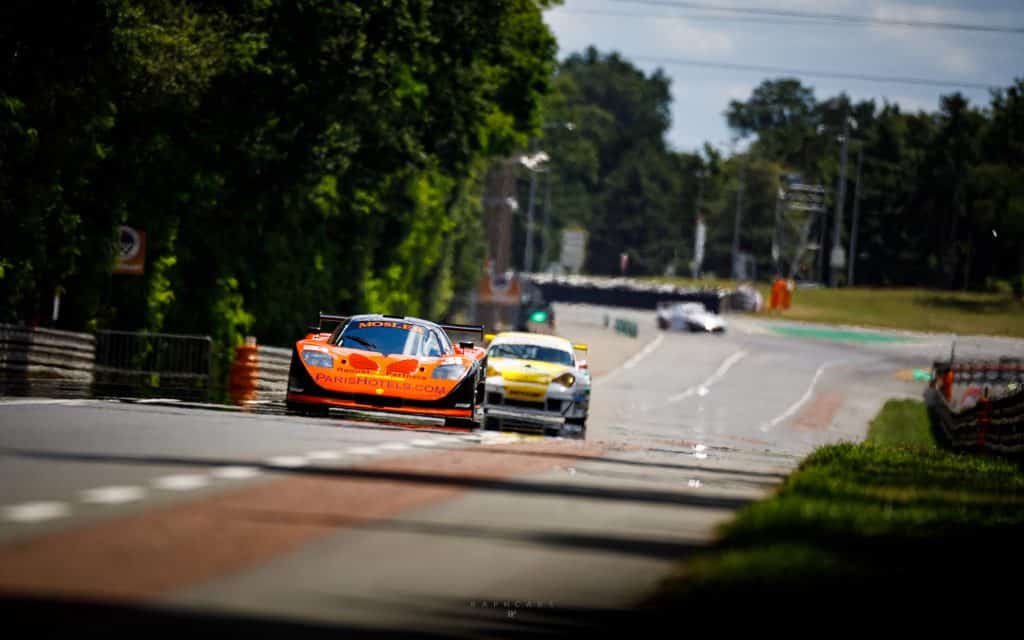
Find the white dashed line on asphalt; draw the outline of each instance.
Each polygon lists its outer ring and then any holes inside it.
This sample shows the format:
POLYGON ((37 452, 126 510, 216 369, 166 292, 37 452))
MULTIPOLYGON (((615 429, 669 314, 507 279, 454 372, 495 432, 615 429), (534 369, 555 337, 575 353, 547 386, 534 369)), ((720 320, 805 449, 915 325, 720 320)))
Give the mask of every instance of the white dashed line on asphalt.
POLYGON ((204 487, 208 485, 208 480, 205 475, 193 474, 178 474, 159 477, 154 479, 152 483, 155 488, 163 490, 176 491, 188 491, 204 487))
POLYGON ((324 461, 337 460, 341 458, 342 454, 336 451, 313 451, 306 454, 306 457, 310 460, 324 461))
POLYGON ((308 462, 306 458, 302 456, 276 456, 267 459, 266 464, 274 467, 289 468, 297 468, 306 466, 308 462))
POLYGON ((212 471, 211 474, 214 478, 232 480, 239 479, 246 479, 258 476, 260 472, 256 468, 240 466, 229 466, 218 468, 212 471))
POLYGON ((848 360, 838 360, 824 363, 816 371, 806 391, 801 398, 794 403, 784 412, 770 421, 763 424, 758 428, 763 432, 767 432, 785 420, 792 416, 811 398, 819 379, 826 369, 836 365, 848 362, 848 360))
POLYGON ((440 446, 444 444, 442 440, 436 439, 417 439, 415 440, 411 440, 409 444, 416 447, 431 447, 440 446))
POLYGON ((375 447, 352 447, 354 448, 347 449, 344 453, 361 456, 366 455, 374 455, 378 453, 378 449, 375 447))
POLYGON ((404 443, 387 443, 376 446, 379 451, 401 451, 410 449, 412 447, 408 444, 404 443))
POLYGON ((63 502, 49 501, 30 502, 5 507, 2 512, 2 518, 6 521, 20 523, 34 523, 63 517, 70 514, 70 507, 63 502))
POLYGON ((705 396, 710 392, 709 389, 715 384, 727 373, 730 368, 747 355, 747 352, 742 350, 734 353, 724 360, 715 372, 708 378, 698 385, 689 388, 668 398, 665 404, 671 404, 676 403, 693 395, 705 396))
POLYGON ((630 370, 636 367, 641 361, 654 352, 664 339, 665 333, 659 333, 656 337, 644 346, 639 352, 634 355, 622 365, 615 369, 601 376, 594 377, 592 381, 592 386, 602 385, 622 372, 630 370))
POLYGON ((107 505, 122 504, 140 500, 147 494, 143 488, 134 486, 105 486, 82 491, 80 495, 83 502, 91 504, 102 504, 107 505))

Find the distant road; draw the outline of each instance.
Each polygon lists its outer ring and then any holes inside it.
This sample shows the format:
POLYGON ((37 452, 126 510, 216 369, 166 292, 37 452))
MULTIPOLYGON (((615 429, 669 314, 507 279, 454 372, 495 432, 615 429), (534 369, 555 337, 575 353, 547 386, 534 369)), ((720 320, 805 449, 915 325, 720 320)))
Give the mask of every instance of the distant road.
MULTIPOLYGON (((0 399, 0 593, 6 614, 32 619, 34 625, 82 629, 94 624, 172 621, 292 634, 352 630, 404 637, 459 634, 467 637, 574 632, 622 621, 677 560, 710 541, 713 529, 742 505, 767 493, 807 453, 823 443, 863 438, 867 423, 887 397, 920 396, 923 387, 902 373, 949 354, 943 336, 902 336, 890 342, 857 342, 778 334, 763 321, 734 317, 725 336, 657 332, 649 312, 560 305, 555 311, 561 334, 588 343, 595 380, 588 438, 585 442, 505 434, 465 434, 285 416, 85 400, 0 399), (637 320, 641 331, 636 339, 616 334, 603 323, 605 315, 637 320)), ((979 353, 1024 352, 1024 342, 995 339, 972 342, 979 353)))

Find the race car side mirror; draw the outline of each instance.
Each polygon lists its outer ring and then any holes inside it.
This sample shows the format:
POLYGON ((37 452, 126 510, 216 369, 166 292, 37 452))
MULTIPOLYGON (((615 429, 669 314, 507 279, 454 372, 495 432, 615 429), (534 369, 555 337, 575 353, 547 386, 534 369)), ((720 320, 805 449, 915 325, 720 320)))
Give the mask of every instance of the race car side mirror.
POLYGON ((459 343, 459 347, 463 349, 471 349, 475 346, 473 341, 460 341, 459 343))

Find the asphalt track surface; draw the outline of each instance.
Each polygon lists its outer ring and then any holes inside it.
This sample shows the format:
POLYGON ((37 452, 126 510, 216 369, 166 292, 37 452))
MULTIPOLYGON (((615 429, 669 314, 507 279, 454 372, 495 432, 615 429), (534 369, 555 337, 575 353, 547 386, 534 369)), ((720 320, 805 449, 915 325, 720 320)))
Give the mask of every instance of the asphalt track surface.
MULTIPOLYGON (((869 420, 889 397, 920 397, 923 387, 908 372, 949 354, 949 336, 886 334, 893 341, 846 341, 779 335, 764 321, 734 316, 725 336, 657 332, 651 312, 560 306, 556 311, 561 334, 589 344, 595 382, 586 440, 403 427, 338 419, 299 418, 272 411, 223 411, 160 403, 0 398, 0 606, 7 621, 31 623, 36 635, 145 630, 153 626, 251 636, 400 637, 552 637, 637 627, 637 606, 677 562, 704 545, 737 508, 770 492, 804 455, 823 443, 863 439, 869 420), (637 319, 641 330, 634 340, 604 327, 605 317, 637 319)), ((977 356, 1024 354, 1022 341, 978 338, 960 341, 977 356)))

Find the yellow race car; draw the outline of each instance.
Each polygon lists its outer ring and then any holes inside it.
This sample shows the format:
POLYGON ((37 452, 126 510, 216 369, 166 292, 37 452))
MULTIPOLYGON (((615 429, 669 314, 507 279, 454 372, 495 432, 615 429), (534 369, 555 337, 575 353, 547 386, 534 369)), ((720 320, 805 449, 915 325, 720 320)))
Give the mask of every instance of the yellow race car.
POLYGON ((590 399, 591 379, 586 361, 576 357, 576 351, 586 351, 587 347, 557 336, 518 332, 505 332, 484 337, 489 340, 482 422, 483 429, 520 430, 581 437, 585 434, 590 399))

